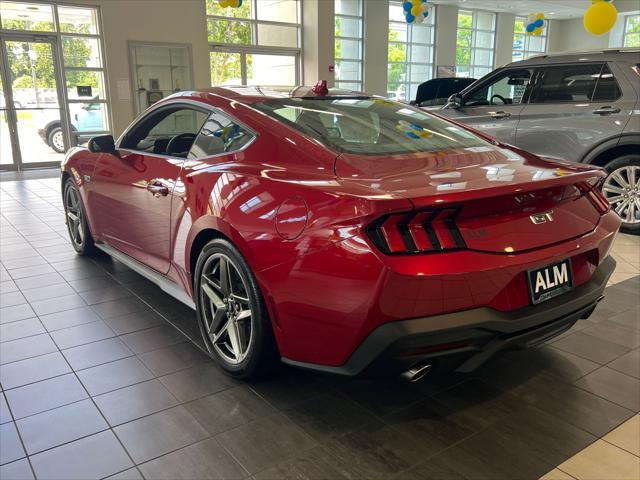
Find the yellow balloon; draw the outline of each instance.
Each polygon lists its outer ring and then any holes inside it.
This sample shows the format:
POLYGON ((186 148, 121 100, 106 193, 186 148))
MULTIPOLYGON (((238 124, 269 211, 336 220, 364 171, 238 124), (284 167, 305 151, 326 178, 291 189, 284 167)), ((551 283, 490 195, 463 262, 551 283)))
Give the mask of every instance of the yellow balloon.
POLYGON ((414 5, 411 9, 411 14, 415 17, 422 14, 421 6, 419 5, 414 5))
POLYGON ((601 35, 606 33, 612 29, 616 22, 617 18, 617 10, 610 2, 596 2, 586 11, 583 21, 585 30, 595 35, 601 35))

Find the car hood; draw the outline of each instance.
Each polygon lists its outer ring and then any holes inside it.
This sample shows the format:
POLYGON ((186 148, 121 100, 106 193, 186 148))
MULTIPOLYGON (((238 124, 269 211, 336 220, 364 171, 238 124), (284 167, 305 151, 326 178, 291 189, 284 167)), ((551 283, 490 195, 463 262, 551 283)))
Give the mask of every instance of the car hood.
POLYGON ((564 184, 570 184, 604 175, 594 167, 551 159, 543 159, 506 145, 486 146, 463 148, 442 151, 400 155, 362 155, 342 154, 337 157, 335 163, 335 173, 343 182, 354 183, 407 198, 417 206, 429 206, 481 197, 536 190, 564 184))

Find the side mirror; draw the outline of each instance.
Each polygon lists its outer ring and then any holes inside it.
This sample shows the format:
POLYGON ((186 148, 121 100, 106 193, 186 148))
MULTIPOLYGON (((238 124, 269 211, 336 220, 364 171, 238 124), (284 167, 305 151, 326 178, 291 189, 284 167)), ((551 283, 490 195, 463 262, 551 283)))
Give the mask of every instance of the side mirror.
POLYGON ((450 108, 454 109, 458 109, 461 108, 463 100, 462 95, 459 93, 455 93, 449 97, 447 103, 444 108, 446 109, 450 108))
POLYGON ((90 152, 95 153, 114 153, 116 152, 114 139, 112 135, 104 135, 91 138, 88 143, 88 148, 90 152))

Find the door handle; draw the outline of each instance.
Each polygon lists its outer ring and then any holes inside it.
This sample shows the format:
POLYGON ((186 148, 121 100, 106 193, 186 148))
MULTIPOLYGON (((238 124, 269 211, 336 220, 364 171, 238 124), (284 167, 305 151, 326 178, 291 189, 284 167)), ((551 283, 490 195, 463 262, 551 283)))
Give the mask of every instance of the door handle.
POLYGON ((511 113, 503 111, 499 111, 497 112, 491 112, 490 115, 492 118, 497 119, 507 118, 511 116, 511 113))
POLYGON ((169 188, 166 186, 161 184, 157 181, 152 181, 147 184, 146 189, 156 197, 163 196, 167 196, 169 193, 169 188))
POLYGON ((608 115, 618 113, 621 111, 620 108, 613 107, 609 106, 605 106, 593 111, 594 114, 603 115, 608 115))

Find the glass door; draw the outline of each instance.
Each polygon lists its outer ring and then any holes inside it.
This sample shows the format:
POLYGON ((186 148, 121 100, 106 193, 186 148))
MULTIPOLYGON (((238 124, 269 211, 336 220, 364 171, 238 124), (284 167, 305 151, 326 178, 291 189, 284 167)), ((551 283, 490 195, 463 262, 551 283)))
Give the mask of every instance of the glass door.
POLYGON ((65 120, 64 103, 61 93, 61 76, 57 54, 57 38, 39 37, 31 35, 3 35, 0 47, 3 65, 2 80, 3 93, 0 105, 0 136, 2 145, 0 149, 0 168, 6 170, 22 170, 23 168, 53 166, 58 165, 63 158, 69 138, 67 132, 69 127, 65 120))

